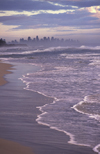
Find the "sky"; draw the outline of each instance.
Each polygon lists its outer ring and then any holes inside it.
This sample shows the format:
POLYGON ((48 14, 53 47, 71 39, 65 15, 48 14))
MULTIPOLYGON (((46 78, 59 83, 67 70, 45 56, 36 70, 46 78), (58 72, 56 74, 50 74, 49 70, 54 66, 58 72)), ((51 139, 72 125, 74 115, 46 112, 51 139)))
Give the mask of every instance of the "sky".
POLYGON ((41 38, 45 36, 46 37, 51 37, 68 39, 72 39, 82 41, 80 42, 85 43, 87 42, 92 44, 93 43, 99 45, 100 39, 100 0, 0 0, 0 38, 6 39, 8 41, 14 40, 18 40, 21 38, 27 39, 29 36, 32 38, 36 37, 38 34, 39 38, 41 38))

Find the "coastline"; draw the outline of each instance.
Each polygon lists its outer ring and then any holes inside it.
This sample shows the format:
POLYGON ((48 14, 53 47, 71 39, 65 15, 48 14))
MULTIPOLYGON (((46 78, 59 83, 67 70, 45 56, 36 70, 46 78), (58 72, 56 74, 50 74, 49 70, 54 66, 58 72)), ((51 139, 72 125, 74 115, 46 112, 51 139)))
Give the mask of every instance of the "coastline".
MULTIPOLYGON (((61 153, 66 154, 66 153, 71 154, 95 154, 92 150, 92 148, 73 145, 72 144, 68 144, 69 138, 70 137, 66 135, 62 132, 60 132, 56 130, 51 129, 48 127, 43 125, 39 125, 36 121, 37 116, 41 114, 41 113, 38 108, 35 107, 46 105, 44 104, 48 103, 52 103, 52 99, 44 96, 35 92, 27 90, 24 89, 25 85, 21 80, 17 81, 18 77, 19 78, 18 74, 23 74, 26 72, 22 72, 22 67, 27 72, 28 68, 30 70, 34 68, 34 66, 28 66, 24 64, 19 65, 19 67, 15 67, 19 69, 16 69, 12 74, 7 77, 8 84, 4 85, 6 86, 1 86, 1 92, 0 97, 2 101, 1 100, 0 110, 1 114, 0 119, 1 124, 0 129, 0 138, 7 139, 5 142, 1 139, 1 140, 4 144, 5 147, 8 143, 7 142, 11 143, 12 148, 14 143, 18 144, 16 146, 22 145, 26 146, 21 148, 29 147, 32 148, 35 154, 63 154, 61 153)), ((0 153, 4 154, 8 153, 10 149, 5 153, 0 152, 0 153)), ((31 154, 28 148, 28 154, 31 154)), ((22 152, 20 153, 18 151, 18 154, 23 154, 22 152)), ((15 153, 13 152, 14 153, 9 153, 11 154, 15 153)))
POLYGON ((12 68, 13 65, 4 63, 3 64, 0 60, 0 86, 1 86, 7 83, 7 82, 4 77, 7 73, 8 74, 13 73, 11 72, 12 68))
MULTIPOLYGON (((33 154, 33 152, 32 152, 31 148, 21 145, 19 143, 4 139, 0 138, 0 153, 3 154, 33 154)), ((5 80, 4 76, 8 74, 9 74, 13 73, 11 72, 13 65, 1 62, 0 63, 0 86, 6 85, 5 84, 9 81, 5 80)))

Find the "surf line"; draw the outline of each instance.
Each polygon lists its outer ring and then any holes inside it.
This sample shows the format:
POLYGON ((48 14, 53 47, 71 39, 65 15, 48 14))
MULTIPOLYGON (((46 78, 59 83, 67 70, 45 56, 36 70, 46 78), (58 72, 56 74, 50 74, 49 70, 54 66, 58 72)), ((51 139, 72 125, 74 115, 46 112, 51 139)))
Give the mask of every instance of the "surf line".
MULTIPOLYGON (((47 126, 51 129, 53 129, 64 133, 68 136, 69 136, 70 139, 69 139, 68 143, 71 144, 81 146, 91 147, 91 145, 85 144, 80 144, 75 141, 75 135, 71 134, 71 133, 64 130, 62 130, 56 127, 54 127, 47 123, 43 122, 42 121, 42 116, 48 114, 48 112, 43 111, 43 108, 47 105, 50 105, 48 104, 44 104, 46 105, 36 107, 37 108, 42 112, 41 114, 37 116, 36 122, 39 124, 47 126)), ((58 103, 56 102, 60 100, 55 97, 54 98, 43 93, 39 91, 35 91, 35 90, 29 88, 29 85, 33 82, 28 82, 26 81, 22 78, 20 78, 23 82, 24 83, 26 84, 26 87, 23 89, 35 92, 42 95, 46 97, 52 98, 53 100, 53 102, 49 104, 53 104, 58 103)))

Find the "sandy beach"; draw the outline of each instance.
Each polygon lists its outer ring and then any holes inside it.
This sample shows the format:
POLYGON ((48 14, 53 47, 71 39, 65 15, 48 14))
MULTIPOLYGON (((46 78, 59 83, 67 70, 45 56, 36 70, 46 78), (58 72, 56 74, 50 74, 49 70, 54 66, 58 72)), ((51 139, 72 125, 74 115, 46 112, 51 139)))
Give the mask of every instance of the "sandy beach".
POLYGON ((5 84, 6 85, 0 87, 0 139, 0 154, 34 154, 32 153, 39 154, 71 154, 92 154, 96 153, 92 151, 92 148, 88 147, 72 145, 73 144, 68 144, 69 138, 70 137, 66 135, 62 132, 57 131, 50 128, 44 125, 40 125, 36 122, 37 116, 41 113, 37 107, 38 106, 42 106, 46 104, 47 103, 52 103, 52 99, 44 96, 35 92, 23 89, 25 85, 22 81, 17 79, 23 74, 27 74, 25 73, 29 72, 32 68, 34 71, 35 67, 33 66, 22 64, 17 64, 19 65, 15 67, 14 73, 9 74, 9 75, 10 76, 6 75, 7 82, 3 77, 6 73, 10 73, 11 72, 7 70, 11 70, 12 65, 2 64, 0 71, 2 75, 1 77, 0 75, 1 85, 5 84))
MULTIPOLYGON (((33 154, 33 153, 30 148, 23 146, 18 143, 3 139, 0 139, 0 154, 33 154)), ((3 63, 0 62, 0 86, 1 86, 7 83, 7 82, 4 77, 7 73, 8 74, 13 73, 11 72, 12 68, 13 65, 9 64, 3 63)))
POLYGON ((1 63, 0 61, 0 86, 6 84, 8 82, 4 79, 4 75, 7 74, 11 73, 11 71, 10 71, 12 68, 11 69, 12 65, 11 64, 1 63))
POLYGON ((33 154, 33 153, 30 148, 23 146, 18 143, 6 140, 2 139, 0 139, 0 154, 33 154))

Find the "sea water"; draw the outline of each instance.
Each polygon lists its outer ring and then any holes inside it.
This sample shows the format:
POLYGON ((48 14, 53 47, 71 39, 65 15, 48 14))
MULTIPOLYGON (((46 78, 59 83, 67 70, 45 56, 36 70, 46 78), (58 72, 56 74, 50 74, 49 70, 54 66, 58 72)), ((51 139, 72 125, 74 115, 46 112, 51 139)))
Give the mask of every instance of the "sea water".
POLYGON ((94 151, 99 153, 100 145, 100 86, 100 47, 91 47, 81 46, 79 47, 55 47, 44 49, 33 49, 28 47, 22 48, 19 47, 15 48, 0 48, 0 59, 6 60, 10 62, 27 63, 31 65, 36 65, 41 67, 40 71, 34 72, 28 72, 21 77, 20 78, 26 85, 25 89, 28 90, 37 92, 42 94, 46 96, 54 98, 54 101, 50 104, 47 103, 43 106, 36 106, 42 113, 37 117, 36 121, 40 124, 49 126, 51 129, 55 129, 63 132, 70 137, 69 144, 72 144, 84 146, 88 146, 92 147, 94 151))

